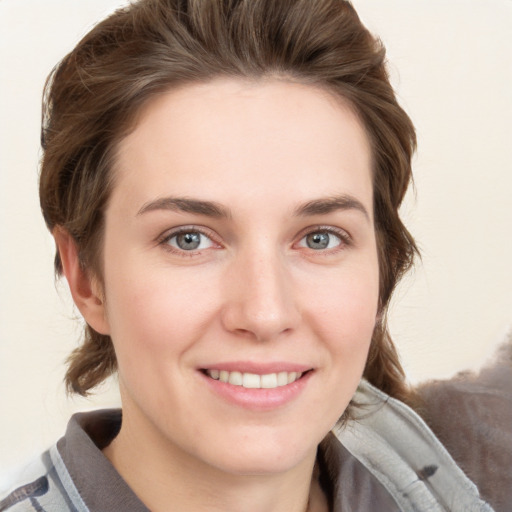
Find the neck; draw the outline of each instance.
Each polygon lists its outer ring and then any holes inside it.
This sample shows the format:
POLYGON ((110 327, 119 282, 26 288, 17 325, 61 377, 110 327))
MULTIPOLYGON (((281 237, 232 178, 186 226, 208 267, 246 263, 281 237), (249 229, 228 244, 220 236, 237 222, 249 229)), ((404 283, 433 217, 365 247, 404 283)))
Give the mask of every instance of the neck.
POLYGON ((240 474, 229 472, 198 461, 169 442, 164 442, 154 433, 144 432, 144 436, 136 435, 140 430, 131 425, 128 418, 124 417, 120 433, 103 452, 131 488, 146 506, 154 512, 192 512, 233 512, 243 510, 254 512, 314 512, 327 510, 325 498, 313 474, 316 452, 311 454, 297 465, 285 472, 266 474, 240 474))

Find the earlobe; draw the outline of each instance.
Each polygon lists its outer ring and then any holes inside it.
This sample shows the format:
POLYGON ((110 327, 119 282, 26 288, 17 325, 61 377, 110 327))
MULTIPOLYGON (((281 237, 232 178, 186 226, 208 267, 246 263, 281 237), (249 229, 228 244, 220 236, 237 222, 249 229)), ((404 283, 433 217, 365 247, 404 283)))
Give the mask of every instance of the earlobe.
POLYGON ((74 302, 80 311, 86 322, 98 333, 108 335, 110 330, 106 319, 105 308, 102 289, 98 280, 87 271, 81 264, 76 244, 73 238, 68 231, 59 226, 57 226, 52 233, 54 237, 62 264, 63 271, 69 286, 74 302))

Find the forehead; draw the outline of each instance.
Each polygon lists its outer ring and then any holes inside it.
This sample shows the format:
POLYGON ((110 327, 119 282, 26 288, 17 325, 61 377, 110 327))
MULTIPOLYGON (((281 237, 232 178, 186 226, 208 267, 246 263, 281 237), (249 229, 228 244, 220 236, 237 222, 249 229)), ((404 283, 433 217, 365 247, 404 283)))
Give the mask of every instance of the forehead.
POLYGON ((250 189, 252 196, 269 193, 269 189, 292 192, 292 187, 299 200, 307 201, 311 195, 331 196, 333 192, 366 195, 371 188, 371 153, 368 138, 360 121, 348 102, 323 89, 282 80, 252 81, 218 79, 208 83, 189 85, 163 93, 149 102, 141 113, 135 128, 119 145, 115 169, 118 184, 115 188, 142 198, 169 192, 185 195, 214 195, 238 184, 250 189), (333 191, 333 186, 345 189, 333 191))

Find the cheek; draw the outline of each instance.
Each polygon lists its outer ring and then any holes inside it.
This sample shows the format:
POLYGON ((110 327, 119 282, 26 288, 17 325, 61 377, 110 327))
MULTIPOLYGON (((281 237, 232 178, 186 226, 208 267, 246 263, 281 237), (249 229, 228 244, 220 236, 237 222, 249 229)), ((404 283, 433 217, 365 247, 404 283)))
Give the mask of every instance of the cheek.
POLYGON ((159 269, 151 269, 140 273, 118 267, 115 272, 111 272, 106 283, 106 312, 116 350, 128 352, 128 347, 136 355, 132 358, 143 357, 154 357, 156 353, 164 357, 164 352, 175 353, 185 349, 191 343, 198 338, 212 316, 214 304, 219 301, 211 294, 216 291, 199 285, 198 279, 190 279, 190 276, 184 276, 159 269))
POLYGON ((325 419, 323 426, 328 430, 340 418, 347 407, 363 374, 376 321, 378 298, 378 273, 373 266, 368 266, 364 272, 356 272, 356 268, 342 276, 341 273, 331 280, 328 293, 319 293, 311 302, 309 325, 313 327, 315 338, 321 342, 319 353, 323 354, 322 364, 325 388, 321 390, 325 398, 319 416, 325 419))
POLYGON ((338 297, 337 308, 340 317, 344 319, 344 324, 347 328, 355 332, 371 330, 372 332, 376 320, 378 305, 378 279, 376 275, 374 279, 362 278, 358 279, 354 277, 347 280, 338 297))
POLYGON ((351 271, 332 279, 327 292, 319 294, 310 302, 314 305, 314 309, 310 310, 311 318, 311 324, 315 330, 318 338, 322 340, 323 344, 329 355, 330 364, 337 369, 330 376, 345 385, 352 381, 355 386, 361 377, 367 357, 376 321, 378 306, 378 273, 376 265, 366 267, 365 271, 351 271))
POLYGON ((379 289, 378 282, 378 271, 374 270, 373 266, 363 272, 351 271, 344 272, 343 275, 333 276, 331 280, 325 284, 323 291, 318 290, 311 302, 314 306, 315 315, 318 321, 333 334, 343 332, 347 334, 351 333, 356 336, 359 332, 363 338, 365 332, 372 331, 375 324, 377 314, 379 289))
POLYGON ((200 320, 208 315, 206 306, 197 295, 193 300, 184 300, 183 295, 168 278, 153 279, 146 275, 144 279, 110 282, 107 299, 107 315, 117 359, 119 380, 126 400, 128 395, 139 404, 151 403, 154 408, 165 407, 168 400, 181 400, 173 395, 173 383, 179 382, 183 375, 183 364, 190 348, 203 334, 200 320))

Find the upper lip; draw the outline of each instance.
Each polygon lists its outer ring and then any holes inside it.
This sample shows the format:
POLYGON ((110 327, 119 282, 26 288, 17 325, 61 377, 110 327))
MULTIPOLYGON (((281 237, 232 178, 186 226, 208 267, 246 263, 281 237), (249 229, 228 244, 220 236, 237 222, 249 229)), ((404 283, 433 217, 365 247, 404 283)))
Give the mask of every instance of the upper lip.
POLYGON ((243 373, 251 373, 261 375, 284 372, 298 372, 302 373, 313 369, 310 365, 288 362, 261 362, 263 363, 248 361, 225 361, 206 365, 200 368, 202 370, 225 370, 230 372, 237 371, 243 373))

